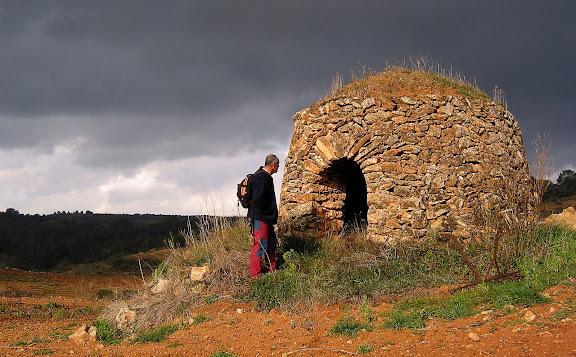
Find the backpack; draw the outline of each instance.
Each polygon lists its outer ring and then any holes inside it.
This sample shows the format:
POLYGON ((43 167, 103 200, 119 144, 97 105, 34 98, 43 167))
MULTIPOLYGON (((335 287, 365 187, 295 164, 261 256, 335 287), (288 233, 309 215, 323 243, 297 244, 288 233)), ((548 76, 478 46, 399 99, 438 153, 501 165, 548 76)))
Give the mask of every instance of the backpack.
POLYGON ((237 195, 239 203, 243 208, 249 208, 252 203, 252 199, 250 183, 253 174, 248 174, 237 186, 237 195))
POLYGON ((248 208, 252 205, 252 201, 251 182, 252 178, 262 170, 258 170, 253 174, 247 174, 245 178, 237 185, 237 195, 239 203, 243 208, 248 208))

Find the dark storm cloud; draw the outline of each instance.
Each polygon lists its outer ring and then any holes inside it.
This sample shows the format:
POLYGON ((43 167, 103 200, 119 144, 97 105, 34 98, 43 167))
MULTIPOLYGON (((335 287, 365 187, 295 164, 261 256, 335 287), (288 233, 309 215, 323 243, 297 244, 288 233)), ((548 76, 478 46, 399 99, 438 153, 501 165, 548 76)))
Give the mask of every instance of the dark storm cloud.
MULTIPOLYGON (((506 92, 510 111, 515 115, 528 143, 540 132, 548 132, 559 153, 564 153, 575 128, 571 106, 574 91, 576 48, 573 16, 576 5, 573 1, 524 1, 521 5, 508 1, 463 2, 459 1, 284 1, 247 1, 0 1, 0 145, 5 147, 45 145, 76 136, 85 138, 78 160, 87 165, 129 165, 153 159, 233 152, 243 145, 257 145, 261 135, 286 144, 291 132, 291 114, 321 98, 336 71, 347 77, 350 71, 364 65, 377 70, 411 56, 426 55, 473 78, 488 92, 497 84, 506 92)), ((574 160, 562 154, 562 160, 574 160)))

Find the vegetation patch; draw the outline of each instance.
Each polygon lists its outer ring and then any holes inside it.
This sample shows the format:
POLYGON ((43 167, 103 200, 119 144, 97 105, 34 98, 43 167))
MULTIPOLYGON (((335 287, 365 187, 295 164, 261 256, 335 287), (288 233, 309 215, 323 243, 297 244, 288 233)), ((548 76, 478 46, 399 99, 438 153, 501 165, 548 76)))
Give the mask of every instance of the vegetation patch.
POLYGON ((122 332, 118 329, 113 326, 110 322, 105 319, 99 319, 91 324, 97 329, 98 333, 98 338, 101 343, 105 345, 119 345, 122 341, 122 332))
POLYGON ((157 328, 149 332, 143 333, 138 335, 134 338, 132 342, 137 343, 141 343, 152 342, 156 343, 162 341, 168 336, 181 328, 180 326, 176 325, 165 325, 157 328))
POLYGON ((95 294, 95 299, 98 300, 112 300, 116 298, 116 295, 112 290, 108 289, 98 289, 95 294))
POLYGON ((373 327, 367 323, 362 323, 348 316, 344 316, 343 318, 339 319, 336 323, 330 330, 332 334, 340 335, 344 335, 350 337, 355 337, 360 330, 364 330, 371 331, 373 327))
POLYGON ((209 357, 235 357, 236 355, 230 352, 220 350, 215 352, 214 352, 209 355, 209 357))
POLYGON ((191 323, 192 325, 196 325, 210 320, 209 319, 206 315, 205 316, 202 312, 191 319, 191 323))
POLYGON ((375 348, 375 346, 369 343, 365 343, 356 347, 355 352, 356 350, 356 354, 368 354, 372 352, 375 348))

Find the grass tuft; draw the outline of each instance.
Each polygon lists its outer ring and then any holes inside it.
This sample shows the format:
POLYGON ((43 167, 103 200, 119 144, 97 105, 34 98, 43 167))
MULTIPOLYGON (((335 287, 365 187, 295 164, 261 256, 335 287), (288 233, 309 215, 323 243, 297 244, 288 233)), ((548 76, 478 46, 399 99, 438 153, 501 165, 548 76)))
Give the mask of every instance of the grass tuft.
POLYGON ((110 322, 105 319, 100 319, 93 322, 92 325, 97 328, 98 334, 98 338, 101 343, 105 345, 119 345, 122 341, 122 332, 113 326, 110 322))
POLYGON ((375 346, 369 343, 365 343, 356 347, 355 352, 356 350, 356 354, 368 354, 372 352, 375 348, 375 346))
POLYGON ((165 325, 157 328, 149 332, 143 333, 138 335, 134 338, 132 342, 137 343, 144 343, 151 342, 155 343, 163 341, 166 337, 181 328, 177 325, 165 325))
POLYGON ((344 335, 350 337, 355 337, 359 331, 364 329, 370 331, 372 330, 373 326, 367 323, 362 323, 350 317, 346 316, 337 321, 337 323, 329 330, 333 334, 340 335, 344 335))

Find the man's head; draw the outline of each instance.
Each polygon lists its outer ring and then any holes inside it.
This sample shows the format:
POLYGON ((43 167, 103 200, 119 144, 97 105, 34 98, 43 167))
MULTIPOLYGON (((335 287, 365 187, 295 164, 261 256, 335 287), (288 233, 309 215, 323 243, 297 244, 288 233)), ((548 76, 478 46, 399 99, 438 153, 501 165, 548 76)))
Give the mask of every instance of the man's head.
POLYGON ((279 163, 279 159, 274 154, 270 154, 266 156, 264 168, 268 173, 272 175, 278 171, 279 163))

